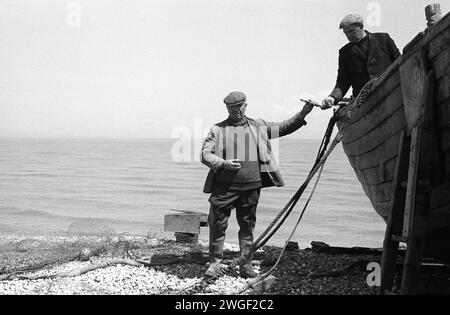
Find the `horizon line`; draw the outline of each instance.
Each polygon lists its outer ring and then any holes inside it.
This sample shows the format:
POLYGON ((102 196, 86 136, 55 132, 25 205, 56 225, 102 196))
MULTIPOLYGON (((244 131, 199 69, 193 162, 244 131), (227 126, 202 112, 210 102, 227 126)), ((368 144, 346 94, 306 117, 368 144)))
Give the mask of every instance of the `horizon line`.
MULTIPOLYGON (((150 140, 148 139, 155 140, 180 140, 179 136, 178 138, 165 137, 4 137, 0 136, 0 140, 65 140, 69 139, 76 140, 150 140)), ((323 138, 287 138, 281 137, 276 139, 291 140, 319 140, 323 138)), ((205 138, 193 138, 190 140, 202 140, 205 138)))

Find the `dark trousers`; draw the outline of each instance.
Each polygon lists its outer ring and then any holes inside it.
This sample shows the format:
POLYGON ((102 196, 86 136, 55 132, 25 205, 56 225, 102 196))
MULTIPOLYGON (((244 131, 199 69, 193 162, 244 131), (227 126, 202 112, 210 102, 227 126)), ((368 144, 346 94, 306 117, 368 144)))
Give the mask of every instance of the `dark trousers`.
MULTIPOLYGON (((231 210, 235 207, 237 221, 240 227, 238 235, 241 254, 250 252, 253 241, 253 233, 256 221, 256 210, 260 194, 260 188, 255 189, 245 190, 222 191, 219 189, 214 189, 209 199, 211 205, 208 218, 209 228, 209 255, 211 261, 223 259, 223 248, 226 232, 228 225, 228 220, 231 214, 231 210)), ((251 260, 251 255, 248 260, 251 260)))

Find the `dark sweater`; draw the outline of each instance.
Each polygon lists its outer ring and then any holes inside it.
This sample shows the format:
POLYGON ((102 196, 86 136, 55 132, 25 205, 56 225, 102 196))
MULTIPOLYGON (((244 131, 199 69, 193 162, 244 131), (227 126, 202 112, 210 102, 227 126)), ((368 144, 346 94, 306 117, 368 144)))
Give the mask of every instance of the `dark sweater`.
POLYGON ((367 36, 359 42, 355 43, 349 43, 340 49, 339 54, 339 66, 336 84, 330 95, 334 97, 337 102, 343 98, 351 86, 353 89, 353 96, 357 96, 365 84, 371 79, 379 76, 401 55, 394 42, 387 33, 371 33, 366 31, 367 36))

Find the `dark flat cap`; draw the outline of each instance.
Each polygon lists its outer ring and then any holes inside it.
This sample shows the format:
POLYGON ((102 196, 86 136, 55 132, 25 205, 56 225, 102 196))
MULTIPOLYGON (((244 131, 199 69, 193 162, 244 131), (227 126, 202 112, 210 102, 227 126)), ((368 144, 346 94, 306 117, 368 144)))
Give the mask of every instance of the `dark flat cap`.
POLYGON ((240 105, 244 103, 246 100, 246 96, 244 93, 237 91, 233 91, 227 95, 223 101, 228 106, 240 105))
POLYGON ((340 21, 339 29, 343 29, 343 28, 351 25, 356 23, 363 24, 363 19, 360 15, 356 14, 350 14, 346 16, 345 16, 341 22, 340 21))

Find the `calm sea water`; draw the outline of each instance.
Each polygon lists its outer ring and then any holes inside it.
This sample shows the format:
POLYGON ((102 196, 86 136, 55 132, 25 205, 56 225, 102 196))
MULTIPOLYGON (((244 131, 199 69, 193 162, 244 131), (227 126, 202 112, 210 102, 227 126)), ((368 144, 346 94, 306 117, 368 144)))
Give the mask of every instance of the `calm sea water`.
MULTIPOLYGON (((12 234, 29 235, 66 233, 70 224, 81 218, 90 218, 111 227, 119 233, 146 234, 150 231, 162 231, 164 215, 175 209, 193 210, 208 213, 208 195, 201 192, 208 169, 198 161, 186 162, 173 162, 171 156, 171 149, 176 139, 117 140, 53 139, 0 139, 0 234, 12 234)), ((340 144, 331 155, 325 167, 315 194, 293 239, 305 248, 313 240, 324 241, 337 246, 359 246, 382 247, 385 224, 375 213, 357 180, 340 144)), ((266 188, 262 192, 258 209, 255 237, 259 236, 299 187, 309 172, 320 144, 320 140, 303 140, 281 139, 279 148, 280 168, 287 185, 281 188, 266 188)), ((296 221, 313 183, 309 187, 288 220, 268 244, 283 245, 296 221)), ((227 235, 227 242, 237 242, 237 222, 232 214, 227 235)), ((200 238, 206 240, 209 230, 202 228, 200 238)))

